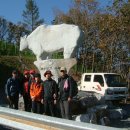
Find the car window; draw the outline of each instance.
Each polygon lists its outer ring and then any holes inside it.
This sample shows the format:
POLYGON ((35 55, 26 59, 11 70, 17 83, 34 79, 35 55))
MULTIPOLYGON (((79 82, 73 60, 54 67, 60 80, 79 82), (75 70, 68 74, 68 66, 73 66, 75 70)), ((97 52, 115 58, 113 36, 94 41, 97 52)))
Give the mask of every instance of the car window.
POLYGON ((89 82, 91 79, 91 75, 85 75, 84 81, 89 82))
POLYGON ((125 81, 121 76, 122 75, 112 74, 105 74, 104 76, 107 84, 109 88, 110 87, 127 87, 127 83, 125 81))
POLYGON ((101 86, 104 86, 104 83, 102 75, 95 75, 94 78, 94 82, 99 82, 101 86))

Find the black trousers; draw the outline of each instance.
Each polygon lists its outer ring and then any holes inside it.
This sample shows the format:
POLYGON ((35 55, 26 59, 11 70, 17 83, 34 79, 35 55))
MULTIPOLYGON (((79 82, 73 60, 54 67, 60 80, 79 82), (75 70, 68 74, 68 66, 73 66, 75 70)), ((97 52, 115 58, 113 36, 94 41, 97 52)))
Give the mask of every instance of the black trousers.
POLYGON ((24 102, 24 107, 25 111, 31 112, 31 108, 32 104, 31 103, 31 99, 29 94, 25 93, 23 96, 24 102))
POLYGON ((33 113, 36 113, 41 114, 42 105, 40 101, 32 101, 32 109, 33 113))
POLYGON ((62 101, 61 99, 60 103, 60 107, 61 113, 62 118, 71 120, 72 119, 71 112, 71 102, 66 101, 62 101))
POLYGON ((53 100, 44 100, 44 114, 47 115, 55 117, 54 116, 54 104, 53 100))
POLYGON ((18 106, 19 94, 17 94, 9 97, 10 99, 9 104, 9 108, 18 109, 18 106))

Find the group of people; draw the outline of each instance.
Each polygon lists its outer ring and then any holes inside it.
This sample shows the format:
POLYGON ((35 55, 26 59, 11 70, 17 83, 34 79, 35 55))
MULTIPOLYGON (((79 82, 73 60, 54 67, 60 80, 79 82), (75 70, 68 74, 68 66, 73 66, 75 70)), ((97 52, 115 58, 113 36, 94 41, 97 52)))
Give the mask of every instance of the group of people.
POLYGON ((23 74, 23 78, 18 77, 18 73, 15 69, 12 73, 12 77, 8 79, 6 85, 5 90, 7 98, 9 103, 9 107, 11 108, 18 109, 18 106, 19 96, 23 96, 24 102, 24 107, 25 111, 32 112, 40 114, 44 113, 46 115, 52 116, 56 116, 60 117, 67 119, 72 119, 71 110, 71 103, 73 96, 73 78, 67 74, 67 71, 65 67, 61 67, 60 69, 60 73, 61 75, 58 80, 58 83, 56 83, 56 81, 52 79, 53 74, 52 73, 50 70, 48 70, 44 73, 45 79, 43 82, 41 79, 41 75, 33 70, 27 71, 29 70, 25 70, 23 74))

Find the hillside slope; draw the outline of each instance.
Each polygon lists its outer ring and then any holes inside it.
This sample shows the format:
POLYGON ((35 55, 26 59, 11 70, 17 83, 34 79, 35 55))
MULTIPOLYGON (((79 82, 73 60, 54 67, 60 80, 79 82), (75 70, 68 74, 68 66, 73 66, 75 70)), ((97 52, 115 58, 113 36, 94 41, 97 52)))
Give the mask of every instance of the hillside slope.
POLYGON ((37 69, 33 63, 35 60, 34 58, 21 57, 23 58, 21 59, 17 56, 0 56, 0 98, 1 96, 0 100, 4 101, 3 100, 3 98, 1 97, 5 96, 4 92, 4 88, 6 87, 4 87, 8 78, 11 76, 12 70, 17 69, 19 71, 21 72, 19 73, 23 73, 24 69, 33 69, 37 70, 37 69))

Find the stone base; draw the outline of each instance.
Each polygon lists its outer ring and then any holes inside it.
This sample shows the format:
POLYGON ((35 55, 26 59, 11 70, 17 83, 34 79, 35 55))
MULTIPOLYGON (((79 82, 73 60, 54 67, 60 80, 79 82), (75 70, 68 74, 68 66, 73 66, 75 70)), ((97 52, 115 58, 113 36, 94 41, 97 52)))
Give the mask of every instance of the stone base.
POLYGON ((38 69, 40 71, 42 80, 43 80, 45 79, 44 74, 46 70, 50 70, 52 72, 53 76, 52 78, 57 81, 59 76, 60 76, 60 70, 59 72, 60 68, 61 67, 66 67, 68 73, 69 71, 77 62, 75 58, 70 58, 72 59, 51 59, 39 61, 35 61, 34 63, 38 69))

